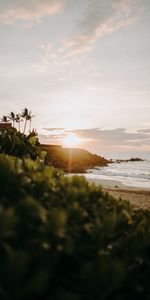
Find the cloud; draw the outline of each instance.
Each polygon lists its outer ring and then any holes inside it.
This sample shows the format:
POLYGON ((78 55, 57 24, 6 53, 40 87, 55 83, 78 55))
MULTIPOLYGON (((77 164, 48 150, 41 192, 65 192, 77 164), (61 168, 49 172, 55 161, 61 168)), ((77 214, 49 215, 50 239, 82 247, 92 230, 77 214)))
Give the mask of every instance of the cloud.
POLYGON ((89 51, 94 48, 96 43, 98 39, 104 36, 112 33, 120 29, 128 26, 135 22, 139 5, 138 5, 140 1, 132 0, 101 0, 103 1, 96 0, 92 0, 87 8, 87 12, 83 19, 79 22, 78 29, 79 33, 72 38, 68 39, 64 42, 65 46, 70 51, 70 56, 79 54, 83 52, 89 51))
POLYGON ((141 129, 143 130, 138 130, 137 132, 146 134, 150 135, 150 129, 141 129))
POLYGON ((135 132, 128 132, 127 129, 123 128, 120 128, 108 130, 96 128, 91 129, 77 130, 75 132, 81 137, 88 138, 86 139, 91 139, 100 141, 106 144, 110 144, 119 145, 123 144, 124 145, 126 144, 131 145, 136 144, 134 143, 141 145, 145 142, 147 143, 145 144, 150 144, 150 129, 147 129, 139 130, 135 132))
POLYGON ((48 132, 48 134, 39 134, 39 139, 41 143, 48 144, 57 144, 57 145, 61 144, 62 139, 66 136, 66 129, 64 128, 59 127, 55 128, 43 128, 43 130, 48 132))
MULTIPOLYGON (((79 14, 80 20, 74 19, 75 28, 73 33, 68 37, 58 42, 60 43, 55 44, 51 42, 44 45, 44 44, 38 45, 41 50, 41 57, 38 63, 34 65, 37 71, 42 72, 51 72, 52 69, 55 70, 57 79, 64 82, 68 80, 68 74, 70 76, 71 69, 70 65, 74 64, 73 68, 79 64, 80 65, 82 61, 74 61, 78 59, 85 59, 79 55, 81 54, 90 51, 95 47, 97 41, 102 37, 110 34, 124 27, 131 25, 135 20, 137 14, 138 8, 138 4, 136 4, 142 0, 137 1, 133 0, 82 0, 82 10, 79 14)), ((66 18, 70 12, 71 14, 71 9, 80 8, 81 6, 81 1, 75 3, 70 0, 70 9, 68 13, 67 8, 69 5, 69 1, 64 0, 66 12, 66 18)), ((80 67, 80 74, 82 71, 80 67)), ((78 73, 78 66, 77 71, 78 73)))
POLYGON ((68 88, 68 81, 73 83, 76 84, 82 84, 83 81, 87 83, 88 80, 89 82, 89 69, 91 75, 95 71, 94 66, 92 62, 88 62, 88 65, 84 66, 84 68, 81 68, 81 63, 85 63, 85 59, 78 56, 76 56, 72 57, 68 56, 68 51, 61 42, 58 46, 52 43, 47 43, 49 44, 42 44, 38 45, 39 51, 39 57, 38 62, 33 64, 32 66, 33 68, 36 72, 48 74, 51 78, 51 82, 54 81, 63 85, 64 85, 65 82, 67 85, 67 90, 68 88), (80 74, 79 71, 79 67, 80 69, 80 74))
POLYGON ((57 144, 57 143, 53 136, 52 136, 41 134, 38 135, 40 142, 40 143, 45 144, 57 144))
POLYGON ((124 128, 108 129, 97 128, 85 129, 78 129, 69 131, 64 129, 65 130, 61 133, 56 127, 55 130, 55 134, 43 135, 40 136, 41 142, 45 141, 48 143, 56 144, 60 144, 62 139, 64 138, 64 136, 70 133, 75 133, 80 139, 81 137, 82 144, 81 142, 81 147, 92 151, 93 152, 97 152, 97 153, 104 150, 106 151, 111 149, 115 149, 115 150, 119 149, 126 150, 131 150, 135 149, 137 150, 144 149, 148 150, 148 149, 150 145, 150 129, 146 129, 138 130, 134 132, 130 132, 126 129, 124 128), (57 132, 58 130, 58 134, 56 134, 57 132))
POLYGON ((15 24, 19 23, 20 25, 25 23, 29 23, 32 24, 32 23, 40 21, 44 16, 49 16, 59 12, 63 9, 64 1, 60 0, 31 0, 23 1, 25 0, 13 1, 9 0, 9 1, 6 0, 6 4, 4 1, 4 4, 0 4, 0 22, 7 24, 15 24))
POLYGON ((51 134, 47 135, 43 134, 39 134, 39 139, 41 143, 45 144, 49 144, 60 145, 62 140, 66 135, 67 134, 53 134, 55 135, 51 134))
POLYGON ((56 47, 55 44, 51 43, 47 43, 49 44, 39 44, 38 47, 40 50, 41 54, 38 63, 33 65, 34 68, 38 71, 42 73, 45 72, 51 73, 52 68, 53 70, 53 77, 54 75, 54 69, 56 73, 56 75, 58 71, 61 75, 61 69, 67 62, 65 55, 65 49, 61 47, 56 47))
POLYGON ((62 128, 43 128, 43 130, 50 131, 50 132, 57 131, 64 131, 66 129, 62 128))
POLYGON ((53 135, 53 139, 57 138, 58 139, 65 134, 65 129, 63 128, 44 128, 42 129, 49 132, 49 136, 51 139, 53 135))

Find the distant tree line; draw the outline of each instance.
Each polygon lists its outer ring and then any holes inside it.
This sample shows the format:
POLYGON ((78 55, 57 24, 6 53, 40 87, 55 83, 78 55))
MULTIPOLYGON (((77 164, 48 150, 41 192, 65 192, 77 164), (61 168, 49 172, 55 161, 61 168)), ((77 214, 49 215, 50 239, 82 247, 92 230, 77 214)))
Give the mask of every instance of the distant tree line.
POLYGON ((17 125, 18 131, 24 133, 26 132, 27 126, 29 122, 29 132, 31 132, 31 130, 32 120, 34 116, 32 115, 31 110, 30 112, 27 108, 23 108, 25 109, 21 112, 23 113, 18 113, 10 112, 9 115, 4 115, 1 119, 2 122, 5 123, 11 122, 12 123, 12 127, 16 128, 16 124, 17 125), (22 122, 22 127, 21 125, 22 122))

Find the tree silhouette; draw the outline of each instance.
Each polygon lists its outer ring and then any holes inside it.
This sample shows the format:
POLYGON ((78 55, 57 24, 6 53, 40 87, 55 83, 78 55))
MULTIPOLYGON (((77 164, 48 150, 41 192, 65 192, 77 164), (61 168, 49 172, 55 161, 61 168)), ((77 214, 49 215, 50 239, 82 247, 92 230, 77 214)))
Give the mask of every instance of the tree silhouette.
POLYGON ((34 117, 31 112, 32 111, 30 111, 26 108, 25 107, 21 114, 15 114, 14 112, 10 112, 8 116, 3 116, 1 119, 2 122, 4 123, 8 123, 10 119, 12 122, 12 126, 15 127, 15 121, 18 125, 18 129, 20 133, 21 129, 20 122, 24 120, 23 133, 24 134, 25 134, 27 126, 27 122, 29 121, 29 132, 31 132, 31 128, 32 118, 34 117))
POLYGON ((24 119, 25 120, 23 133, 25 133, 27 125, 28 120, 29 122, 29 132, 31 132, 31 130, 32 118, 34 117, 31 112, 32 111, 30 111, 26 108, 25 108, 22 114, 22 116, 24 119))
POLYGON ((15 120, 17 124, 18 122, 18 128, 20 133, 20 129, 21 115, 20 114, 16 114, 15 120))
POLYGON ((27 119, 28 119, 30 124, 29 125, 29 132, 31 132, 32 118, 33 120, 34 115, 32 115, 31 111, 29 111, 27 119))
POLYGON ((12 122, 13 128, 15 123, 16 117, 14 112, 10 112, 10 113, 8 117, 12 122))
POLYGON ((22 115, 21 115, 24 120, 24 128, 23 133, 25 133, 27 124, 27 121, 30 120, 30 113, 27 108, 25 108, 22 113, 22 115))
POLYGON ((1 122, 8 123, 8 117, 7 116, 3 116, 1 120, 3 121, 1 122))

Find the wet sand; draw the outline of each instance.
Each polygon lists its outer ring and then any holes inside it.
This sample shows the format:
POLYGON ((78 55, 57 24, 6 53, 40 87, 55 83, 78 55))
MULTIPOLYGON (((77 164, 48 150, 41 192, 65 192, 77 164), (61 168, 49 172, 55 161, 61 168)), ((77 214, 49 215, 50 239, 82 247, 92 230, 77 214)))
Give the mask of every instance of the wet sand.
POLYGON ((119 199, 120 197, 124 200, 126 200, 130 202, 133 205, 135 209, 145 209, 150 210, 150 189, 146 189, 134 187, 131 187, 123 185, 121 182, 112 180, 100 179, 90 178, 86 177, 86 178, 91 184, 92 182, 95 183, 97 185, 101 185, 105 191, 109 192, 114 198, 119 199))

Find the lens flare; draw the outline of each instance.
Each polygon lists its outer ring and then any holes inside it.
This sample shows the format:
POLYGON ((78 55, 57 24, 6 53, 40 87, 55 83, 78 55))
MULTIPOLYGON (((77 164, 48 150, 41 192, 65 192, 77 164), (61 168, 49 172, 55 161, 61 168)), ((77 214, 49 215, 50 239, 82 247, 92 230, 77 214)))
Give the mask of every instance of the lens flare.
POLYGON ((70 133, 65 137, 63 138, 62 143, 63 146, 69 148, 76 147, 81 143, 81 139, 75 134, 74 133, 70 133))

